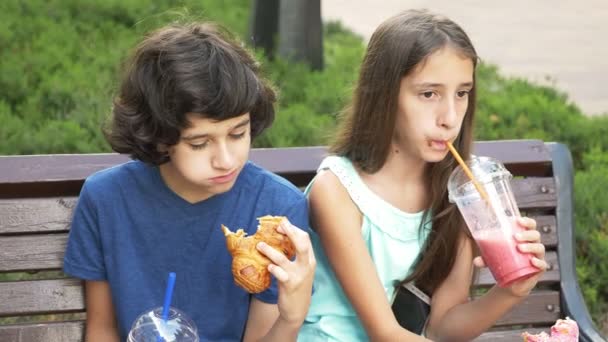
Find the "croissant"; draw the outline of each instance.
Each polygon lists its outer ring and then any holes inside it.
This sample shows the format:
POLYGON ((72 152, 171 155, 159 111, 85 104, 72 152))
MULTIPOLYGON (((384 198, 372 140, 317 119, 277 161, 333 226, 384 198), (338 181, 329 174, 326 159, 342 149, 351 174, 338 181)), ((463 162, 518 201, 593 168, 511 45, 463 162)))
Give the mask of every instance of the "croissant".
POLYGON ((235 283, 250 293, 258 293, 267 289, 271 283, 270 273, 267 268, 271 261, 256 249, 256 245, 262 241, 284 254, 287 258, 292 259, 295 254, 295 247, 288 237, 276 231, 279 224, 285 217, 281 216, 273 216, 268 215, 258 218, 259 223, 257 232, 251 236, 247 236, 243 229, 239 229, 233 233, 226 226, 220 225, 226 238, 226 242, 227 248, 233 258, 232 267, 232 271, 235 283))

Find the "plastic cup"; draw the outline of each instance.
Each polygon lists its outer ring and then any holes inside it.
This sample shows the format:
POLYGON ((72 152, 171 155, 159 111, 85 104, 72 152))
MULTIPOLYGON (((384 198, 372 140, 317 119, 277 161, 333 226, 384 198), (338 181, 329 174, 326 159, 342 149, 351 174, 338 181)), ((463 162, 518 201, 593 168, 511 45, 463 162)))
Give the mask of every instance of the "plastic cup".
POLYGON ((134 322, 128 335, 127 342, 198 342, 199 340, 197 329, 193 321, 183 312, 173 307, 169 308, 166 321, 163 318, 163 307, 158 307, 139 316, 134 322))
POLYGON ((487 157, 473 157, 466 163, 478 184, 484 189, 488 198, 484 198, 460 166, 453 171, 448 181, 449 201, 456 204, 480 250, 481 255, 497 283, 501 287, 507 287, 516 281, 530 276, 540 271, 531 264, 532 254, 519 252, 514 234, 525 229, 515 222, 520 213, 511 189, 510 182, 512 176, 502 163, 495 159, 487 157))

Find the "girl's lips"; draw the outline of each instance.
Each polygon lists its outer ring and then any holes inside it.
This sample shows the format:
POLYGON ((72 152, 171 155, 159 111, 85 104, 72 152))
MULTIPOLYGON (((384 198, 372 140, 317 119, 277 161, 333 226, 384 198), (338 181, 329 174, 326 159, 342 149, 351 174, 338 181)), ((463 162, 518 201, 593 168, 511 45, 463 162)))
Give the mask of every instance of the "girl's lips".
POLYGON ((224 175, 212 178, 211 179, 212 182, 217 183, 225 183, 229 182, 234 178, 237 173, 235 169, 234 171, 224 175))
POLYGON ((430 140, 429 142, 429 146, 434 150, 440 151, 444 151, 448 148, 447 147, 446 141, 442 140, 430 140))

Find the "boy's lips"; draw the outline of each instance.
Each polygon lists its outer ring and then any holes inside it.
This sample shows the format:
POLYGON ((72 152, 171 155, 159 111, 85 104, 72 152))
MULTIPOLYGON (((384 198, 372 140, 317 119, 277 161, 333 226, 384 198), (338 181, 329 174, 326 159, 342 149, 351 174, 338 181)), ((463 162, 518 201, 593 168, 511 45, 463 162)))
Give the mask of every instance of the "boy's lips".
POLYGON ((229 182, 236 176, 237 172, 237 170, 233 170, 233 171, 223 175, 211 178, 210 180, 215 183, 225 183, 229 182))

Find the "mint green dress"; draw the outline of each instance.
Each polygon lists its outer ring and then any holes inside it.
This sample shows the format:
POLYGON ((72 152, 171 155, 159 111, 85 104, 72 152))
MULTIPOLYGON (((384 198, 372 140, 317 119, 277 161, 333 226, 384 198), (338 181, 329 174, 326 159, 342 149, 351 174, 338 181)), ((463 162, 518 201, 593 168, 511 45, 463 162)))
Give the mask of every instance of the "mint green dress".
MULTIPOLYGON (((350 161, 343 157, 331 156, 324 159, 317 171, 329 170, 335 174, 363 215, 361 233, 385 291, 388 301, 392 301, 395 290, 395 282, 404 279, 408 274, 422 247, 431 225, 427 224, 421 232, 420 226, 423 213, 406 213, 389 204, 369 189, 361 179, 350 161)), ((369 340, 358 317, 335 276, 324 252, 318 235, 313 231, 310 235, 317 263, 314 283, 315 289, 307 317, 300 331, 298 338, 298 342, 321 341, 365 341, 369 340)), ((306 190, 307 195, 311 185, 306 190)))

